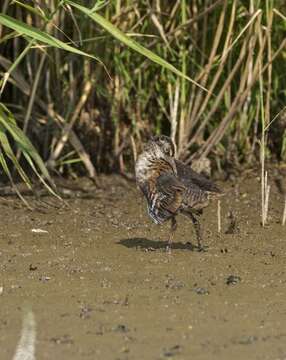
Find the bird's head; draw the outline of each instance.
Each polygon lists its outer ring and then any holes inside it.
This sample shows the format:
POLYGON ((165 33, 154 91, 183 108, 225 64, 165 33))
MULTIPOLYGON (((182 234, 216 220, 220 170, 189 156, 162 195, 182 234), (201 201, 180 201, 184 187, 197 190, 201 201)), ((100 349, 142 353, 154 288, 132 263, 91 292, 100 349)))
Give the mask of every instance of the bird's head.
POLYGON ((176 150, 174 142, 168 136, 161 135, 151 137, 149 141, 145 145, 142 153, 138 157, 135 166, 135 171, 137 183, 141 184, 141 188, 144 193, 143 187, 145 183, 149 181, 149 178, 153 176, 154 172, 154 166, 159 165, 156 161, 160 159, 166 161, 169 165, 173 162, 169 158, 174 158, 176 150))
POLYGON ((147 143, 145 147, 145 150, 152 152, 158 153, 160 152, 167 156, 172 157, 176 156, 175 155, 175 145, 171 138, 167 136, 163 135, 158 135, 151 137, 151 138, 147 143))

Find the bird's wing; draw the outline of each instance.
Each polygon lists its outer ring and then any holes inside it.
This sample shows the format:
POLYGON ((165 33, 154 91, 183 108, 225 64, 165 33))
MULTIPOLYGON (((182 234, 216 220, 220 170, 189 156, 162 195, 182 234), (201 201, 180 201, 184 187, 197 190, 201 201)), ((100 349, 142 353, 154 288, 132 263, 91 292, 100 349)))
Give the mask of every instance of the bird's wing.
POLYGON ((164 216, 168 218, 176 214, 181 206, 187 190, 183 183, 172 173, 163 173, 157 178, 156 183, 157 197, 155 206, 158 210, 158 215, 164 216))
POLYGON ((213 182, 202 175, 192 170, 190 166, 186 165, 180 161, 176 160, 175 159, 175 163, 178 177, 185 186, 189 188, 189 187, 194 188, 198 187, 201 191, 213 193, 221 193, 221 190, 213 182))

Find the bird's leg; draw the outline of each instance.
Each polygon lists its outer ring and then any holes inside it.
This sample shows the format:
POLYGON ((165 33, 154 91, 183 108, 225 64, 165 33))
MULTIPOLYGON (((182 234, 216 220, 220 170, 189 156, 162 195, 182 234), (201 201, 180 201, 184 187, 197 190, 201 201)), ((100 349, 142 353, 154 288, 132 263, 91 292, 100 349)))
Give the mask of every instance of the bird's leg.
POLYGON ((196 218, 192 212, 188 212, 188 215, 191 219, 194 225, 197 239, 198 245, 198 249, 199 251, 203 251, 204 249, 202 245, 202 232, 200 223, 199 219, 200 213, 195 213, 199 216, 197 217, 196 218))
POLYGON ((170 253, 171 253, 171 246, 174 235, 175 232, 177 227, 177 223, 175 217, 172 217, 171 220, 171 224, 169 237, 167 246, 166 251, 170 253))

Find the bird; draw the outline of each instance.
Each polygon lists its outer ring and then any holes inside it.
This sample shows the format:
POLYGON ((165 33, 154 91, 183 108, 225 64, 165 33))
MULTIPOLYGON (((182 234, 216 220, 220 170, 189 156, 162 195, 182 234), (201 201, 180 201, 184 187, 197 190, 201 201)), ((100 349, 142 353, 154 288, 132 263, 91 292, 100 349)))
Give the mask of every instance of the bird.
POLYGON ((182 214, 190 218, 194 226, 197 240, 197 247, 198 251, 204 251, 205 249, 202 244, 202 234, 200 220, 204 208, 209 204, 209 200, 220 196, 222 192, 216 184, 202 175, 196 172, 189 166, 175 158, 175 153, 176 149, 174 141, 170 137, 163 135, 157 135, 152 137, 145 145, 135 164, 135 171, 136 183, 146 199, 148 214, 155 223, 160 225, 168 221, 171 221, 170 233, 166 250, 171 253, 172 240, 177 227, 176 215, 182 214))

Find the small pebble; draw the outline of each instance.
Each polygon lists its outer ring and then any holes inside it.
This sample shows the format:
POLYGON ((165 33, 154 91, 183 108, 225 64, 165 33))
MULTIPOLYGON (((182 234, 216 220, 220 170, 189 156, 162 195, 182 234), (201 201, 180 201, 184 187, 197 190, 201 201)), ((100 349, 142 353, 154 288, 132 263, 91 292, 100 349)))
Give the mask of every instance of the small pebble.
POLYGON ((129 331, 128 327, 127 326, 123 324, 120 324, 113 328, 114 331, 119 332, 125 333, 129 331))
POLYGON ((208 295, 209 293, 209 292, 206 288, 200 287, 195 287, 193 290, 199 295, 208 295))
POLYGON ((32 264, 29 265, 29 270, 32 271, 33 271, 37 270, 37 266, 36 266, 32 264))
POLYGON ((164 350, 163 355, 166 357, 172 357, 178 354, 181 350, 181 346, 179 345, 175 345, 168 349, 164 350))
POLYGON ((235 285, 239 283, 240 281, 241 283, 241 278, 238 276, 234 275, 230 275, 226 280, 226 284, 229 285, 235 285))

